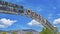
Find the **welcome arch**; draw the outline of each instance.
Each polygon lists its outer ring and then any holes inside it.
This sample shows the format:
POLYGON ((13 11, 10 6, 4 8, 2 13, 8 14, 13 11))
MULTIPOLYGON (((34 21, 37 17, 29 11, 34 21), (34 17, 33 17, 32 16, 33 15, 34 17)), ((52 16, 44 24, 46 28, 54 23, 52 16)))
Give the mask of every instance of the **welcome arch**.
POLYGON ((17 15, 26 16, 35 20, 42 24, 45 28, 52 29, 50 30, 54 32, 54 34, 58 34, 56 32, 56 28, 50 24, 51 23, 47 21, 49 20, 43 18, 43 17, 35 12, 31 11, 33 10, 27 9, 25 9, 25 11, 23 6, 21 6, 11 3, 3 1, 0 1, 0 13, 11 14, 17 15))

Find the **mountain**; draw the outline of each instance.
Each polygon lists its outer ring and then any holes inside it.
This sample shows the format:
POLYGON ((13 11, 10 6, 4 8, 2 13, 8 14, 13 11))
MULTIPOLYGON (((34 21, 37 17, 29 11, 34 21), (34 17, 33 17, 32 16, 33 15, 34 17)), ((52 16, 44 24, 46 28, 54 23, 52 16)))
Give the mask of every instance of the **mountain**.
POLYGON ((8 32, 19 31, 28 31, 33 32, 31 31, 38 32, 36 30, 30 29, 23 29, 19 30, 11 30, 7 31, 3 30, 0 30, 0 32, 8 32))

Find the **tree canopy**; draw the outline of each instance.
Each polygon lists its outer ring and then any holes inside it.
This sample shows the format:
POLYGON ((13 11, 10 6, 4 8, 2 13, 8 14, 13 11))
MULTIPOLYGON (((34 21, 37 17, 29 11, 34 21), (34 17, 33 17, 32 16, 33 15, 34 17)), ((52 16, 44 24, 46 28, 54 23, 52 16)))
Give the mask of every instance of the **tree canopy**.
POLYGON ((1 34, 6 34, 6 32, 2 32, 1 34))
POLYGON ((18 34, 16 32, 12 32, 12 34, 18 34))
POLYGON ((25 34, 34 34, 32 32, 28 32, 25 34))
POLYGON ((44 29, 39 33, 42 34, 53 34, 53 33, 50 29, 46 28, 42 28, 44 29))

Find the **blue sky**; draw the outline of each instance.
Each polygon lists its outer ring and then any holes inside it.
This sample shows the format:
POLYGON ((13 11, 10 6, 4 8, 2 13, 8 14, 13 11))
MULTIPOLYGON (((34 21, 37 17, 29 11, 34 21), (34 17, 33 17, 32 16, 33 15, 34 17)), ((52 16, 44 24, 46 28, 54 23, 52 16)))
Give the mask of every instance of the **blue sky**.
MULTIPOLYGON (((54 26, 57 26, 59 31, 60 31, 60 0, 3 0, 4 1, 10 2, 15 4, 24 6, 24 9, 30 8, 32 10, 39 14, 42 15, 45 19, 48 19, 49 22, 51 22, 52 25, 54 26)), ((32 21, 32 19, 28 18, 26 16, 21 16, 21 15, 2 14, 2 13, 0 13, 0 21, 6 20, 6 21, 11 21, 12 25, 8 25, 7 27, 6 25, 4 26, 3 28, 2 27, 0 27, 0 30, 34 29, 34 30, 41 31, 43 27, 40 24, 38 27, 37 25, 32 25, 32 26, 27 23, 30 23, 32 21), (14 22, 14 23, 13 23, 14 22), (6 26, 6 27, 5 26, 6 26)))

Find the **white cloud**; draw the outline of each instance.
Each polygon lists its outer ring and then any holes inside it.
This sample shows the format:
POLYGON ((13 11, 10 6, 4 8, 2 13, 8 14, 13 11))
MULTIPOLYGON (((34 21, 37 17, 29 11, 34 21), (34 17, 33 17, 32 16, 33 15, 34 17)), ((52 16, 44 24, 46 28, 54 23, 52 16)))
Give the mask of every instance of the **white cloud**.
POLYGON ((56 19, 52 22, 55 24, 60 24, 60 18, 56 19))
POLYGON ((12 20, 4 18, 0 19, 0 28, 2 28, 10 26, 14 23, 18 21, 14 20, 12 20))
POLYGON ((0 28, 5 28, 5 25, 1 25, 0 23, 0 28))
POLYGON ((28 25, 33 26, 37 26, 42 25, 40 23, 34 20, 32 20, 32 21, 28 23, 28 25))

